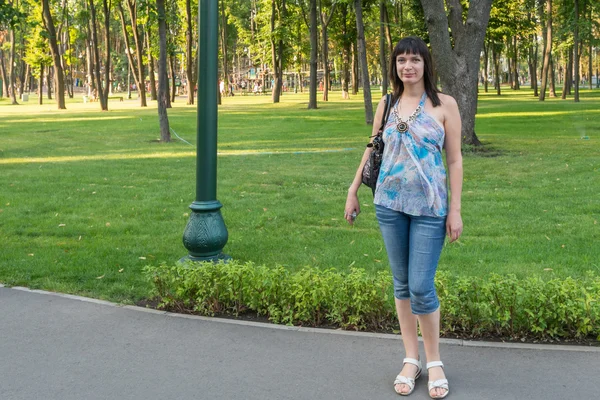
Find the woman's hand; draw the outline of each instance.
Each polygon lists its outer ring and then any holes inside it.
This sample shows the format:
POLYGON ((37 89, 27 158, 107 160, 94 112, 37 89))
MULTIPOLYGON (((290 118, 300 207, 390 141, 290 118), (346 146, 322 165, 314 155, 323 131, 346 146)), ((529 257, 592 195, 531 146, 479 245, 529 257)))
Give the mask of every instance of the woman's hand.
POLYGON ((446 231, 447 235, 450 239, 450 242, 454 242, 459 238, 462 233, 463 229, 463 224, 461 216, 460 211, 450 211, 447 217, 446 226, 446 231))
POLYGON ((347 198, 345 209, 344 217, 350 225, 353 225, 354 221, 356 217, 360 212, 360 207, 358 198, 356 193, 349 192, 347 198))

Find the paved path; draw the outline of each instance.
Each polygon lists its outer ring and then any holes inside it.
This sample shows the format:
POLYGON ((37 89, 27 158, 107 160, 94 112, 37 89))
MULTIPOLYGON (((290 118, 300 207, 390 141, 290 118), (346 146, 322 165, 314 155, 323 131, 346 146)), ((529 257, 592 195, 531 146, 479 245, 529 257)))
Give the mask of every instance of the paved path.
MULTIPOLYGON (((401 367, 401 340, 391 335, 349 335, 317 330, 280 329, 141 311, 133 307, 117 307, 99 302, 0 287, 0 400, 55 400, 198 399, 217 400, 242 399, 246 400, 287 399, 400 399, 393 391, 392 382, 401 367)), ((541 349, 478 347, 443 344, 441 348, 451 386, 450 399, 575 399, 598 398, 600 391, 600 352, 582 348, 563 350, 559 347, 541 349)), ((427 399, 426 374, 418 383, 411 400, 427 399)))

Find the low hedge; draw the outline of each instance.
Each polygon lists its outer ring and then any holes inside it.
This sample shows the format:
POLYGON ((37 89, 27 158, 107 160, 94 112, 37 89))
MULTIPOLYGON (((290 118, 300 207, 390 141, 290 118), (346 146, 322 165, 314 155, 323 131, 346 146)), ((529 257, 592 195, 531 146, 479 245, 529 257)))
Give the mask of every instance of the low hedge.
MULTIPOLYGON (((236 315, 254 313, 278 324, 320 326, 324 325, 356 330, 389 331, 398 328, 394 306, 391 275, 387 270, 372 275, 355 267, 348 273, 306 267, 296 272, 291 272, 281 266, 269 267, 232 261, 228 263, 207 263, 170 266, 147 266, 144 272, 154 285, 160 308, 181 312, 191 312, 204 315, 236 315)), ((582 279, 543 279, 537 275, 520 280, 514 275, 491 274, 485 278, 457 276, 441 270, 436 277, 436 285, 442 308, 441 335, 468 338, 497 337, 507 339, 547 340, 552 339, 600 339, 600 277, 590 272, 582 279)))

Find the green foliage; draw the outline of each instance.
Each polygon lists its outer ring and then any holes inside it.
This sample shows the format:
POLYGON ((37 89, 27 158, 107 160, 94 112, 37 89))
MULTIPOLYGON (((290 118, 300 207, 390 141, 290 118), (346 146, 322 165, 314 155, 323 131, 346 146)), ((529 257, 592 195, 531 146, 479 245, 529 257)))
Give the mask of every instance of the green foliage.
MULTIPOLYGON (((238 315, 252 312, 266 317, 273 322, 291 325, 331 325, 354 330, 390 330, 396 325, 391 274, 387 271, 370 274, 360 268, 352 268, 348 274, 331 269, 322 270, 312 267, 305 267, 293 273, 280 266, 272 268, 233 261, 228 263, 190 263, 174 266, 148 266, 144 268, 145 275, 153 283, 162 308, 183 312, 193 312, 205 315, 238 315)), ((454 276, 447 272, 440 272, 435 280, 442 309, 441 334, 466 338, 497 337, 512 339, 586 339, 592 337, 600 338, 600 277, 590 272, 578 281, 572 278, 544 280, 537 276, 519 279, 514 275, 491 274, 487 277, 454 276)))

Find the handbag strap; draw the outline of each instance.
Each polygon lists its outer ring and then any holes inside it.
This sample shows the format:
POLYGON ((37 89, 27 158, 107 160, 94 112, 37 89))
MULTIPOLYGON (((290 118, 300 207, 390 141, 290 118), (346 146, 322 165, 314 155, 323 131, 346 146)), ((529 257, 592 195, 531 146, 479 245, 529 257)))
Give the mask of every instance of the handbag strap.
POLYGON ((386 94, 386 106, 384 115, 382 119, 381 125, 377 134, 377 136, 381 136, 386 124, 388 119, 391 107, 391 96, 388 92, 388 94, 386 94))

